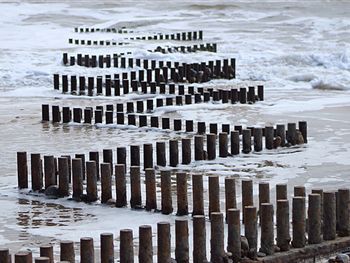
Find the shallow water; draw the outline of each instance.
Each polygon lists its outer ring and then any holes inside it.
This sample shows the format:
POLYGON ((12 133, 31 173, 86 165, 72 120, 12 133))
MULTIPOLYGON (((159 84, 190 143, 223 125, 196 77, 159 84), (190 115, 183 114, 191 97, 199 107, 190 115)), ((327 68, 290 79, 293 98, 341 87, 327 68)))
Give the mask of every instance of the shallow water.
MULTIPOLYGON (((57 155, 79 153, 144 143, 184 136, 180 133, 140 129, 133 130, 79 126, 48 125, 40 123, 42 103, 86 106, 118 101, 114 99, 90 99, 64 96, 52 90, 51 73, 102 74, 103 70, 61 66, 62 51, 101 54, 120 52, 131 49, 134 55, 173 60, 197 60, 202 61, 217 57, 237 57, 237 80, 218 80, 207 84, 214 86, 226 86, 251 83, 258 84, 264 83, 266 90, 265 101, 252 105, 238 105, 208 106, 204 104, 186 107, 157 109, 154 114, 210 122, 251 125, 263 125, 307 120, 309 127, 309 143, 301 147, 265 151, 237 157, 192 163, 189 167, 179 166, 186 171, 220 175, 220 185, 223 193, 224 175, 234 175, 238 178, 253 178, 255 193, 259 181, 270 181, 272 189, 276 183, 288 183, 290 194, 294 185, 304 185, 310 188, 336 189, 350 186, 349 172, 350 164, 350 121, 348 115, 350 108, 350 60, 349 56, 350 22, 346 10, 350 9, 350 3, 345 1, 319 2, 275 2, 265 3, 249 2, 227 3, 151 2, 147 4, 137 2, 105 3, 86 2, 82 3, 57 2, 46 4, 23 1, 16 3, 0 3, 0 31, 2 38, 0 45, 0 147, 1 172, 0 181, 0 202, 5 208, 0 216, 0 224, 4 230, 0 234, 0 242, 18 250, 25 243, 31 242, 26 247, 34 248, 38 243, 68 239, 79 241, 79 237, 86 235, 93 236, 97 247, 99 234, 104 231, 117 233, 121 228, 132 227, 136 238, 138 224, 149 224, 153 226, 159 221, 168 219, 173 223, 175 217, 137 211, 76 203, 68 200, 48 200, 18 192, 16 177, 16 151, 23 151, 57 155), (205 42, 218 42, 218 54, 211 54, 206 52, 188 55, 178 54, 146 54, 144 50, 156 47, 158 43, 138 43, 126 48, 92 48, 68 45, 68 37, 85 38, 87 34, 74 34, 73 26, 126 26, 142 32, 161 32, 204 29, 205 42)), ((107 34, 96 34, 96 39, 112 38, 107 34)))

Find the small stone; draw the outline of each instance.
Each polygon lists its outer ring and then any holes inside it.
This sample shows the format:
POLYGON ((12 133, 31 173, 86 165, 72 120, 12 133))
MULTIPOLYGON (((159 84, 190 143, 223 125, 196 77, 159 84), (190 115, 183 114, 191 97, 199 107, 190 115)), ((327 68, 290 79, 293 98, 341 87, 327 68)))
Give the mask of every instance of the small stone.
POLYGON ((259 251, 258 253, 257 251, 257 257, 264 257, 267 255, 264 253, 259 251))
POLYGON ((48 187, 45 191, 46 192, 44 192, 47 197, 52 198, 58 198, 59 196, 59 190, 57 185, 52 185, 48 187))

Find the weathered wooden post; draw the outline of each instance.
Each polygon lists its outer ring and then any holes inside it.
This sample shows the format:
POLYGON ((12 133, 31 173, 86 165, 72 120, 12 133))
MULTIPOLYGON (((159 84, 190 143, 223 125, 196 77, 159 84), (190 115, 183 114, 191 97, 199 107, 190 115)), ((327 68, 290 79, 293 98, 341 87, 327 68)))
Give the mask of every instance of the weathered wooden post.
POLYGON ((263 135, 262 128, 258 127, 255 127, 254 130, 254 151, 258 152, 262 151, 262 137, 263 135))
POLYGON ((153 250, 152 231, 152 227, 149 225, 142 225, 140 226, 139 227, 139 251, 138 256, 139 262, 149 263, 153 263, 153 250))
POLYGON ((225 255, 224 244, 224 231, 223 214, 219 212, 214 212, 212 213, 211 214, 211 237, 210 242, 211 262, 215 262, 222 263, 224 262, 225 255))
POLYGON ((157 256, 157 262, 171 263, 171 239, 170 224, 167 222, 159 222, 157 225, 157 245, 158 249, 157 256))
POLYGON ((56 185, 57 182, 55 170, 55 165, 54 156, 50 155, 45 155, 44 158, 44 168, 45 184, 45 188, 46 190, 49 186, 56 185))
POLYGON ((177 197, 177 215, 181 216, 182 215, 187 215, 188 213, 188 206, 187 187, 187 174, 185 173, 177 173, 176 176, 177 197))
POLYGON ((130 175, 131 193, 131 197, 130 202, 131 208, 137 209, 142 207, 141 185, 140 172, 140 167, 138 166, 131 166, 130 169, 130 175))
POLYGON ((277 245, 281 251, 288 251, 290 247, 290 243, 291 237, 290 239, 289 214, 289 201, 286 199, 277 199, 277 209, 276 213, 277 229, 277 239, 276 237, 277 245))
POLYGON ((18 188, 21 189, 28 188, 28 174, 27 157, 27 153, 25 152, 17 152, 17 168, 18 184, 18 188))
POLYGON ((178 149, 178 140, 174 139, 170 140, 169 141, 169 157, 170 165, 171 167, 175 167, 177 166, 179 162, 178 149))
POLYGON ((323 225, 323 239, 326 240, 334 240, 336 237, 336 197, 335 192, 324 192, 323 195, 323 225))
POLYGON ((113 150, 111 149, 103 149, 103 162, 105 163, 109 163, 111 167, 111 171, 113 171, 112 167, 113 165, 113 150))
POLYGON ((270 203, 270 190, 269 183, 265 182, 261 182, 260 184, 259 182, 259 217, 260 221, 259 221, 261 224, 261 214, 260 212, 261 208, 261 204, 264 203, 270 203))
POLYGON ((238 155, 240 152, 240 144, 239 135, 239 131, 231 131, 230 136, 231 134, 231 154, 234 155, 238 155))
POLYGON ((236 263, 240 261, 241 259, 241 234, 240 213, 240 209, 231 208, 227 210, 227 216, 228 232, 227 247, 227 251, 231 253, 233 262, 236 263))
POLYGON ((308 199, 309 199, 308 214, 308 243, 311 244, 318 244, 322 242, 321 231, 321 196, 318 194, 309 194, 308 199))
POLYGON ((193 204, 193 210, 192 215, 204 215, 204 209, 203 190, 203 175, 201 174, 193 174, 192 177, 192 184, 193 204))
POLYGON ((130 165, 133 166, 140 166, 140 146, 138 145, 130 145, 130 165))
POLYGON ((191 162, 191 139, 189 138, 182 138, 182 164, 190 164, 191 162))
POLYGON ((120 263, 133 263, 134 261, 133 241, 133 231, 130 229, 124 229, 120 230, 120 263))
POLYGON ((75 257, 74 242, 72 241, 67 240, 65 241, 61 241, 60 244, 60 261, 67 261, 71 263, 75 263, 75 257))
POLYGON ((284 124, 277 124, 276 127, 276 136, 279 136, 281 140, 280 146, 285 146, 286 139, 286 135, 285 126, 284 124))
POLYGON ((72 179, 73 185, 73 199, 80 201, 81 197, 83 193, 83 180, 82 163, 82 159, 80 158, 73 158, 72 161, 72 175, 73 181, 72 179))
POLYGON ((146 210, 149 211, 153 209, 157 209, 156 189, 156 185, 155 172, 153 168, 149 168, 145 169, 145 174, 146 194, 146 210))
POLYGON ((205 216, 203 215, 194 215, 193 218, 193 262, 196 263, 202 263, 207 261, 206 252, 206 227, 205 216))
POLYGON ((288 199, 287 196, 287 184, 276 184, 276 203, 278 199, 279 200, 283 200, 288 199))
POLYGON ((207 148, 208 160, 212 160, 216 159, 216 135, 211 133, 212 134, 207 134, 207 148))
POLYGON ((151 144, 144 144, 143 150, 144 160, 144 169, 149 168, 153 168, 153 145, 151 144))
POLYGON ((165 142, 156 142, 156 151, 157 165, 165 167, 166 165, 166 147, 165 142))
POLYGON ((214 212, 220 212, 220 196, 219 177, 217 176, 209 176, 208 180, 209 184, 209 215, 211 219, 211 214, 214 212))
POLYGON ((0 248, 0 262, 7 263, 11 263, 11 256, 9 252, 9 249, 7 248, 0 248))
POLYGON ((188 237, 189 233, 188 228, 188 220, 186 219, 176 219, 175 222, 175 237, 176 241, 175 254, 175 258, 177 262, 189 263, 189 242, 188 237))
POLYGON ((305 190, 305 186, 294 186, 294 196, 298 196, 305 197, 306 195, 305 190))
POLYGON ((298 197, 293 197, 292 213, 293 235, 292 246, 295 248, 300 248, 304 247, 306 242, 305 233, 306 228, 305 211, 305 197, 304 197, 296 196, 298 197))
POLYGON ((20 251, 15 254, 15 263, 32 263, 32 252, 30 251, 20 251))
POLYGON ((41 159, 40 154, 34 153, 35 154, 31 154, 31 173, 32 187, 33 191, 37 191, 41 190, 43 186, 42 169, 42 163, 41 159))
POLYGON ((161 171, 161 209, 163 214, 171 214, 173 211, 172 203, 171 186, 171 171, 169 170, 165 170, 161 171))
POLYGON ((266 255, 270 255, 274 254, 274 231, 273 216, 274 212, 273 209, 273 205, 269 203, 262 203, 261 206, 260 214, 261 224, 261 246, 260 251, 266 254, 266 255))
POLYGON ((226 219, 227 222, 228 213, 228 210, 232 208, 237 208, 236 195, 236 191, 235 178, 233 177, 226 177, 225 180, 225 203, 226 219))
POLYGON ((223 132, 221 133, 219 133, 219 157, 226 158, 228 154, 228 138, 227 133, 223 132))
POLYGON ((94 246, 93 239, 89 237, 84 237, 80 239, 80 262, 89 263, 93 263, 95 262, 94 253, 94 246))
POLYGON ((47 257, 49 259, 48 262, 49 263, 54 263, 54 261, 53 246, 51 245, 42 245, 44 246, 40 246, 40 257, 47 257))
POLYGON ((299 130, 301 133, 303 137, 304 143, 307 143, 308 142, 307 137, 307 122, 305 121, 299 121, 298 125, 299 129, 299 130))
POLYGON ((102 163, 100 164, 101 176, 101 203, 107 203, 112 197, 112 176, 111 167, 110 163, 102 163))
POLYGON ((101 254, 100 252, 101 263, 114 263, 114 253, 113 234, 111 233, 101 233, 100 236, 100 248, 101 254))
POLYGON ((343 189, 338 189, 338 194, 337 199, 338 197, 338 207, 339 207, 337 219, 338 219, 337 225, 338 231, 338 236, 342 237, 349 236, 350 234, 350 227, 349 223, 350 223, 349 213, 349 209, 343 209, 349 207, 350 197, 350 191, 349 189, 341 188, 343 189))
POLYGON ((94 161, 87 161, 86 164, 87 185, 86 189, 87 191, 87 199, 89 202, 93 202, 97 200, 98 196, 97 189, 97 183, 96 166, 96 162, 94 161))
POLYGON ((243 180, 241 181, 242 197, 242 211, 244 211, 243 214, 243 222, 245 225, 245 207, 248 206, 252 206, 254 205, 253 200, 253 181, 251 180, 243 180))
POLYGON ((274 127, 272 126, 266 126, 265 129, 265 148, 271 150, 269 149, 273 149, 274 133, 274 127))
POLYGON ((203 136, 201 135, 196 135, 195 137, 194 135, 195 148, 194 146, 195 150, 195 158, 196 162, 198 160, 204 160, 203 143, 203 136))
POLYGON ((249 129, 245 129, 243 130, 242 131, 242 135, 243 147, 242 152, 246 154, 251 152, 251 130, 249 129))
POLYGON ((256 259, 257 251, 257 214, 256 207, 251 206, 247 206, 243 208, 245 209, 245 211, 243 215, 244 215, 245 235, 248 241, 250 252, 250 256, 252 259, 256 259))
POLYGON ((126 188, 126 184, 125 165, 123 164, 117 164, 115 166, 116 194, 116 207, 124 207, 127 205, 126 188))

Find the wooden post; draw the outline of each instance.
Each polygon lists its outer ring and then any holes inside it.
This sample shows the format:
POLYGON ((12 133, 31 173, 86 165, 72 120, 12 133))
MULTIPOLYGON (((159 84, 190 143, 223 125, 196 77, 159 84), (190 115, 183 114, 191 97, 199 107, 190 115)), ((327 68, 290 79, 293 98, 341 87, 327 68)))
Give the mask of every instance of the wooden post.
POLYGON ((157 208, 156 188, 156 185, 155 172, 153 168, 148 168, 146 169, 145 170, 145 174, 146 194, 146 210, 149 211, 153 209, 156 210, 157 208))
POLYGON ((289 214, 289 203, 287 199, 277 199, 277 209, 276 213, 277 229, 277 239, 276 237, 277 245, 281 251, 288 251, 290 247, 290 243, 291 237, 290 239, 289 214))
POLYGON ((323 225, 323 239, 326 240, 334 240, 336 237, 336 197, 334 192, 324 192, 323 195, 323 225))
POLYGON ((188 213, 188 206, 187 187, 187 174, 185 173, 177 173, 176 176, 177 197, 177 214, 178 216, 187 215, 188 213))
POLYGON ((254 151, 258 152, 262 151, 262 134, 263 136, 262 128, 258 127, 255 127, 254 130, 254 151))
POLYGON ((59 157, 58 160, 58 165, 59 185, 59 194, 64 197, 70 195, 69 190, 69 170, 70 172, 69 165, 69 159, 66 157, 59 157))
POLYGON ((191 162, 191 139, 189 138, 182 138, 182 164, 190 164, 191 162))
POLYGON ((165 146, 165 142, 156 142, 157 161, 157 165, 160 166, 166 166, 166 161, 165 146))
POLYGON ((256 207, 251 206, 247 206, 243 209, 245 209, 244 216, 245 216, 244 220, 245 230, 245 237, 247 238, 251 255, 250 256, 251 259, 256 259, 257 249, 257 214, 256 207))
POLYGON ((216 135, 214 134, 207 134, 207 148, 208 160, 212 160, 216 159, 216 135))
POLYGON ((178 151, 178 140, 174 139, 175 140, 169 140, 169 157, 170 165, 171 167, 175 167, 177 166, 179 162, 178 151))
POLYGON ((131 208, 137 209, 142 207, 141 187, 140 171, 140 167, 138 166, 131 166, 130 169, 130 175, 131 193, 131 197, 130 202, 131 208))
POLYGON ((292 217, 293 231, 293 235, 292 246, 295 248, 302 248, 304 247, 306 242, 305 233, 306 228, 305 211, 305 197, 296 196, 298 197, 293 197, 292 217))
POLYGON ((219 212, 215 212, 211 213, 211 233, 210 246, 211 262, 223 263, 224 261, 225 256, 224 243, 224 231, 223 214, 219 212))
POLYGON ((139 251, 138 256, 139 262, 149 263, 153 263, 153 256, 152 227, 149 225, 143 225, 139 226, 139 251))
POLYGON ((275 247, 274 246, 274 231, 273 216, 274 212, 273 209, 273 205, 269 203, 262 203, 260 212, 261 216, 261 246, 260 251, 266 254, 267 255, 273 255, 275 247))
POLYGON ((30 251, 20 251, 15 254, 15 263, 32 263, 32 252, 30 251))
POLYGON ((193 262, 196 263, 200 263, 207 262, 206 251, 206 227, 205 216, 203 215, 197 215, 193 216, 193 262))
POLYGON ((124 164, 125 168, 126 171, 127 168, 126 163, 127 155, 126 151, 126 147, 117 147, 117 164, 124 164))
POLYGON ((279 136, 281 138, 281 142, 280 146, 285 146, 286 139, 286 135, 285 126, 284 124, 277 124, 276 127, 276 136, 279 136))
POLYGON ((116 207, 123 207, 127 205, 126 188, 126 182, 125 169, 125 165, 123 164, 116 164, 115 167, 116 193, 116 207))
POLYGON ((245 207, 248 206, 252 206, 254 205, 253 200, 253 181, 251 180, 243 180, 241 181, 242 195, 242 211, 244 211, 243 214, 243 222, 245 225, 245 207))
POLYGON ((49 259, 48 262, 49 263, 54 263, 54 261, 53 246, 51 245, 43 245, 45 246, 40 246, 40 257, 47 257, 49 259))
POLYGON ((203 190, 203 175, 201 174, 193 174, 192 177, 192 184, 193 204, 193 210, 192 215, 204 215, 204 209, 203 190))
POLYGON ((124 229, 120 230, 120 263, 133 263, 134 261, 133 241, 133 231, 130 229, 124 229))
POLYGON ((195 137, 194 135, 195 149, 195 158, 196 162, 198 160, 204 160, 203 143, 203 136, 201 135, 196 135, 195 137))
POLYGON ((73 199, 80 201, 81 197, 83 193, 83 182, 82 163, 82 159, 80 158, 73 158, 72 161, 72 165, 73 191, 73 199))
POLYGON ((42 164, 40 154, 39 154, 33 153, 35 154, 31 154, 31 173, 32 187, 33 191, 37 191, 41 190, 43 186, 42 171, 42 164))
POLYGON ((217 176, 209 176, 209 200, 209 215, 211 219, 211 214, 214 212, 220 212, 220 196, 219 177, 217 176))
POLYGON ((93 239, 89 237, 84 237, 80 239, 80 262, 89 263, 93 263, 95 262, 94 253, 94 246, 93 239))
POLYGON ((114 253, 113 234, 111 233, 101 233, 100 236, 100 248, 101 254, 100 252, 101 263, 114 263, 114 253))
POLYGON ((98 196, 97 191, 97 183, 96 166, 96 162, 94 161, 88 161, 86 162, 87 186, 86 188, 87 192, 87 199, 89 202, 93 202, 97 200, 98 196))
POLYGON ((223 132, 219 134, 219 157, 226 158, 228 154, 228 140, 227 133, 223 132))
POLYGON ((228 210, 232 208, 237 208, 236 195, 235 177, 226 177, 225 180, 225 203, 226 219, 227 222, 228 213, 228 210))
POLYGON ((241 234, 240 213, 240 209, 231 208, 227 210, 227 216, 228 232, 227 247, 227 251, 231 253, 233 262, 236 263, 240 262, 241 258, 241 234))
POLYGON ((111 167, 110 163, 101 163, 100 167, 101 173, 101 203, 107 203, 112 197, 112 178, 111 167))
POLYGON ((243 147, 242 152, 246 154, 250 153, 251 151, 251 130, 249 129, 246 129, 242 130, 242 135, 243 147))
POLYGON ((149 168, 153 168, 153 145, 151 144, 145 144, 143 145, 144 147, 143 151, 144 157, 144 169, 149 168))
POLYGON ((188 237, 189 233, 188 228, 188 220, 186 219, 176 219, 175 222, 175 235, 176 239, 175 256, 176 261, 179 262, 188 263, 189 261, 189 242, 188 237))
POLYGON ((138 145, 130 145, 130 165, 133 166, 140 166, 140 146, 138 145))
POLYGON ((103 162, 105 163, 109 163, 111 167, 111 171, 113 171, 112 166, 113 168, 113 150, 111 149, 103 149, 103 162))
POLYGON ((308 214, 308 244, 318 244, 322 242, 321 231, 321 196, 318 194, 309 194, 308 199, 309 199, 308 214))
POLYGON ((265 129, 265 148, 270 150, 273 149, 274 132, 274 130, 273 126, 266 126, 265 129))
POLYGON ((28 188, 28 176, 27 157, 27 153, 25 152, 17 152, 17 168, 18 184, 18 188, 21 189, 28 188))
POLYGON ((9 252, 9 249, 7 248, 0 248, 0 262, 7 263, 11 263, 11 256, 9 252))
POLYGON ((350 234, 349 219, 349 209, 345 209, 349 207, 350 197, 350 190, 342 188, 338 190, 338 197, 337 195, 338 200, 338 204, 339 208, 338 213, 338 220, 337 224, 338 230, 338 236, 342 237, 349 236, 350 234))
POLYGON ((264 203, 270 203, 270 190, 269 183, 265 182, 261 182, 260 184, 259 182, 259 217, 260 221, 259 221, 261 224, 261 212, 260 214, 261 208, 261 204, 264 203))
POLYGON ((303 137, 304 143, 307 143, 308 142, 307 137, 307 122, 305 121, 299 121, 298 125, 299 129, 299 130, 301 133, 303 137))
POLYGON ((48 156, 44 156, 44 166, 45 184, 45 189, 52 185, 56 185, 57 181, 55 171, 55 167, 54 156, 50 155, 46 155, 48 156))
POLYGON ((294 186, 294 195, 295 197, 299 196, 304 197, 306 196, 305 190, 305 186, 294 186))
POLYGON ((169 170, 165 170, 161 171, 161 209, 163 214, 171 214, 173 211, 172 203, 171 184, 171 171, 169 170))
POLYGON ((99 159, 99 152, 97 151, 93 152, 89 152, 89 157, 90 161, 95 161, 96 173, 97 180, 100 180, 100 175, 99 168, 100 164, 99 159))
POLYGON ((68 241, 61 241, 60 244, 60 261, 67 261, 71 263, 75 263, 75 256, 74 245, 73 241, 70 241, 66 240, 68 241))
POLYGON ((287 184, 276 184, 276 203, 277 201, 277 200, 281 200, 288 199, 287 196, 287 184))
POLYGON ((231 131, 231 154, 234 155, 238 155, 240 152, 240 144, 239 135, 239 131, 231 131))
POLYGON ((167 222, 159 222, 157 225, 157 245, 158 249, 157 256, 157 262, 171 263, 171 239, 170 224, 167 222))

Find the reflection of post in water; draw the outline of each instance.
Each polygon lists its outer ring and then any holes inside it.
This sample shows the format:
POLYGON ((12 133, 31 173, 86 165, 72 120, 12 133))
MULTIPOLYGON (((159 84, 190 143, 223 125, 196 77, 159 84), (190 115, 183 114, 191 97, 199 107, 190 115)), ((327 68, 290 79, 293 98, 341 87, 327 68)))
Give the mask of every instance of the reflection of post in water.
POLYGON ((17 213, 17 225, 22 226, 26 229, 30 227, 33 228, 38 228, 41 226, 66 226, 72 223, 78 222, 84 219, 93 217, 94 215, 83 213, 81 208, 71 208, 58 204, 50 203, 46 203, 35 200, 29 200, 21 198, 18 200, 19 210, 17 213))

